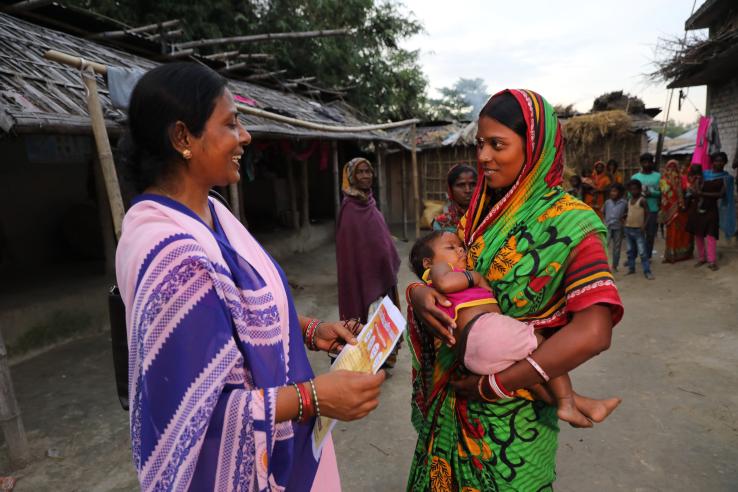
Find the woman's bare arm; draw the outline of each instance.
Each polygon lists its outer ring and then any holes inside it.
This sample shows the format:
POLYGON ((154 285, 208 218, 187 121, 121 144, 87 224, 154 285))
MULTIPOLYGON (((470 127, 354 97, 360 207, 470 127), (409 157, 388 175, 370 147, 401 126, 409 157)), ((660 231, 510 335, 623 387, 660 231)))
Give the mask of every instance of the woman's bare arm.
MULTIPOLYGON (((604 305, 596 304, 574 314, 572 321, 546 340, 531 356, 543 369, 551 379, 567 373, 598 354, 610 347, 613 326, 610 308, 604 305)), ((503 386, 511 390, 525 388, 545 382, 541 376, 528 361, 522 360, 497 374, 498 379, 503 386)), ((451 383, 458 395, 463 398, 479 399, 478 388, 479 376, 473 375, 462 377, 451 383)))
MULTIPOLYGON (((610 308, 604 305, 596 304, 574 314, 571 322, 562 328, 530 355, 544 370, 551 379, 567 373, 598 354, 610 347, 613 326, 610 308)), ((519 361, 497 375, 505 388, 524 388, 544 381, 528 361, 519 361)))

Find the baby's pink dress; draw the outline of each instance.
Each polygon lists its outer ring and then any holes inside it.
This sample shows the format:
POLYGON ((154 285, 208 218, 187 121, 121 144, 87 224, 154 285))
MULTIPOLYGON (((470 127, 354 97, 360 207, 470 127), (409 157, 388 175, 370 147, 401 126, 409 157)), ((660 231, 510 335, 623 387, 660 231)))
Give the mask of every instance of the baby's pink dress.
MULTIPOLYGON (((494 374, 505 369, 517 361, 524 360, 538 345, 532 326, 499 313, 485 313, 475 318, 466 328, 468 332, 463 362, 468 371, 478 374, 494 374)), ((436 306, 456 321, 460 309, 467 307, 498 303, 488 290, 476 286, 457 292, 444 294, 451 304, 450 306, 436 306)), ((430 286, 430 268, 423 274, 423 280, 430 286)), ((455 272, 464 271, 452 267, 455 272)))

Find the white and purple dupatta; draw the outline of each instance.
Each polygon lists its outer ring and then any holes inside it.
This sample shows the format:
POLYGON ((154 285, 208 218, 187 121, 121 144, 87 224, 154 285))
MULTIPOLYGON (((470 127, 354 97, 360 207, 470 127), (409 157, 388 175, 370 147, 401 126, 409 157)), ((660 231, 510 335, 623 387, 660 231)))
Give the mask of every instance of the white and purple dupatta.
POLYGON ((316 473, 339 487, 332 444, 324 449, 320 464, 313 458, 310 439, 313 423, 275 422, 276 388, 313 377, 302 340, 299 322, 284 273, 229 211, 218 202, 210 201, 216 230, 209 229, 192 211, 175 201, 156 195, 141 195, 126 215, 116 257, 117 280, 126 308, 129 349, 129 392, 131 399, 130 423, 133 459, 143 491, 173 490, 308 491, 315 488, 316 473))

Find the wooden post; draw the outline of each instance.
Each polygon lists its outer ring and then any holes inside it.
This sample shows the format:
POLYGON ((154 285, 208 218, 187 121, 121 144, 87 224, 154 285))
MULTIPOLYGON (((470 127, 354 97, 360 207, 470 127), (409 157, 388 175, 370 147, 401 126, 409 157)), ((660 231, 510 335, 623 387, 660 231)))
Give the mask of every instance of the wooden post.
POLYGON ((301 161, 301 194, 302 198, 301 209, 301 227, 304 232, 310 227, 309 206, 309 175, 308 160, 301 161))
POLYGON ((422 212, 420 198, 418 170, 417 155, 417 138, 416 125, 414 122, 411 127, 411 154, 412 176, 413 184, 414 208, 415 232, 415 238, 420 237, 420 215, 422 212))
POLYGON ((408 240, 408 235, 407 198, 407 176, 406 167, 405 150, 401 148, 401 205, 402 209, 403 231, 403 239, 406 243, 408 240))
POLYGON ((0 424, 8 449, 11 466, 15 469, 22 468, 30 461, 30 452, 21 417, 19 408, 15 397, 7 359, 7 352, 2 334, 0 332, 0 424))
POLYGON ((105 189, 105 184, 98 158, 94 158, 92 163, 99 220, 102 234, 105 258, 105 273, 115 273, 115 264, 116 242, 115 234, 111 220, 111 212, 105 189))
POLYGON ((241 206, 239 184, 241 182, 235 182, 228 185, 229 196, 229 200, 231 207, 233 215, 241 222, 241 206))
POLYGON ((335 215, 336 225, 337 225, 341 204, 341 200, 340 196, 341 190, 341 180, 339 168, 339 161, 337 140, 331 141, 332 153, 332 167, 334 186, 334 197, 335 215))
POLYGON ((378 189, 380 210, 387 221, 388 213, 388 209, 385 170, 385 158, 383 145, 376 141, 375 143, 377 153, 376 168, 378 189))
POLYGON ((292 158, 288 156, 287 158, 287 174, 290 197, 290 204, 292 227, 295 231, 299 229, 299 215, 297 203, 297 192, 294 174, 294 167, 292 158))
POLYGON ((120 239, 122 221, 125 213, 109 140, 97 88, 96 78, 91 66, 85 65, 82 69, 82 78, 87 90, 87 103, 100 164, 111 212, 114 227, 115 237, 120 239))

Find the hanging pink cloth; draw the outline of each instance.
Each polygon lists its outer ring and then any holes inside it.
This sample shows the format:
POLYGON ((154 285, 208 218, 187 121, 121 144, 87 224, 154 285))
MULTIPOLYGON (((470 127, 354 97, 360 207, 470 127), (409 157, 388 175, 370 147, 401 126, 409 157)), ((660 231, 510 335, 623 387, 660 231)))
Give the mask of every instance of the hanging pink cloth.
POLYGON ((702 116, 699 121, 696 144, 691 163, 693 165, 698 165, 702 166, 703 170, 709 169, 710 165, 708 134, 711 124, 712 117, 702 116))

